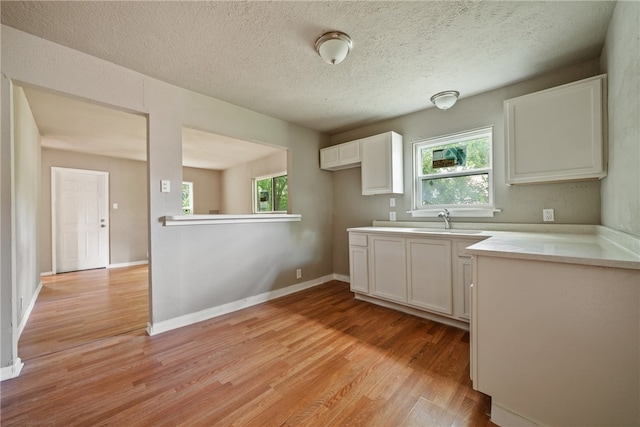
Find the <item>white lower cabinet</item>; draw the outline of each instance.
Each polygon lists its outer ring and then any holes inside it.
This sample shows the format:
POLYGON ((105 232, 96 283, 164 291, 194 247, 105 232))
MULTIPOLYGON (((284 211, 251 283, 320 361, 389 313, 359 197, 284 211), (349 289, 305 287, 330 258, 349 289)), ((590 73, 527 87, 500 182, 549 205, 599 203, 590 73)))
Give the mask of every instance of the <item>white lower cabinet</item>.
POLYGON ((481 240, 449 237, 405 237, 390 233, 349 233, 350 272, 351 290, 357 294, 378 300, 391 302, 419 312, 431 313, 455 320, 453 324, 462 325, 469 322, 471 273, 471 256, 465 252, 465 248, 481 240))
POLYGON ((350 268, 350 289, 354 292, 369 293, 368 264, 369 266, 368 260, 367 235, 361 234, 351 233, 349 238, 350 246, 349 250, 350 268))
POLYGON ((370 253, 370 272, 371 294, 380 297, 393 301, 407 303, 406 257, 405 239, 398 237, 390 237, 379 235, 369 235, 370 253))
POLYGON ((408 238, 407 243, 407 261, 409 298, 408 303, 418 307, 449 315, 453 314, 451 259, 451 241, 440 239, 424 239, 408 238))
POLYGON ((472 257, 466 250, 467 247, 479 242, 479 239, 455 239, 454 244, 453 253, 452 257, 454 261, 453 275, 454 285, 454 313, 455 317, 463 320, 470 321, 470 287, 472 283, 472 257))

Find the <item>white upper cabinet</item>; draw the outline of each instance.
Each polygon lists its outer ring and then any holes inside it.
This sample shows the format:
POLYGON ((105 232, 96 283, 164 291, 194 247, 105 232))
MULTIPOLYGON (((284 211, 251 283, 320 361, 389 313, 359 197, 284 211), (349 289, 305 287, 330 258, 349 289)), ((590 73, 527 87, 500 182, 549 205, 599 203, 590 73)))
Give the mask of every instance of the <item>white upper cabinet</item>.
POLYGON ((387 132, 382 134, 371 136, 360 140, 361 159, 362 195, 387 194, 392 193, 399 194, 403 194, 403 140, 402 136, 394 132, 387 132))
POLYGON ((360 153, 360 141, 356 140, 326 148, 320 150, 320 157, 321 169, 328 170, 338 170, 356 167, 359 167, 361 162, 360 153))
POLYGON ((604 151, 603 122, 603 96, 606 86, 606 75, 602 75, 504 101, 507 162, 507 183, 516 184, 593 179, 600 179, 606 176, 606 167, 604 151))

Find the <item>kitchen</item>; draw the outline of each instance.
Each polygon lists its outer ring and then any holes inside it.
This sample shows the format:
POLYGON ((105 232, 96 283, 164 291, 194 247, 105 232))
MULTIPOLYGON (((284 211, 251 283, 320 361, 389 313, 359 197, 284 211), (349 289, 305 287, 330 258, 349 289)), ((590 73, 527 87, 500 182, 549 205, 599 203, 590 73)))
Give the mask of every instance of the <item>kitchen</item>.
MULTIPOLYGON (((554 208, 556 224, 601 225, 636 236, 640 235, 639 220, 638 171, 632 159, 638 159, 637 96, 629 96, 638 85, 638 57, 626 51, 626 40, 637 40, 637 3, 620 3, 616 7, 608 32, 603 53, 600 57, 461 100, 450 111, 441 111, 434 108, 390 119, 327 137, 316 135, 305 129, 294 128, 294 136, 289 135, 290 129, 256 114, 244 119, 242 123, 220 123, 236 114, 227 112, 228 107, 194 96, 204 112, 194 112, 187 108, 177 113, 166 106, 175 100, 165 85, 154 83, 147 87, 152 99, 144 102, 133 96, 130 87, 117 86, 117 95, 96 89, 92 81, 62 82, 43 72, 55 63, 64 76, 74 67, 45 53, 52 49, 71 63, 79 61, 95 71, 100 69, 93 60, 51 46, 41 47, 41 43, 19 34, 9 34, 9 39, 21 41, 44 55, 36 59, 40 71, 28 70, 18 64, 18 52, 8 52, 7 76, 141 111, 150 111, 150 173, 153 191, 150 195, 150 216, 154 221, 163 216, 180 214, 176 194, 157 195, 155 184, 165 177, 178 182, 181 178, 180 165, 173 159, 180 150, 172 140, 179 139, 180 119, 186 117, 200 128, 227 129, 239 136, 281 144, 281 140, 299 139, 308 142, 309 147, 293 149, 293 213, 302 213, 302 223, 276 247, 276 254, 268 260, 285 272, 303 265, 305 277, 319 278, 332 274, 344 277, 349 276, 349 255, 348 228, 372 225, 372 220, 388 220, 390 210, 389 196, 362 196, 359 168, 330 172, 318 170, 318 153, 321 148, 394 130, 404 138, 404 166, 409 171, 411 163, 411 143, 426 138, 493 125, 495 195, 496 207, 502 210, 491 221, 480 218, 472 222, 542 224, 542 209, 554 208), (608 87, 608 170, 606 178, 600 180, 521 186, 506 186, 505 144, 503 106, 504 100, 591 77, 607 73, 608 87), (291 264, 280 262, 300 248, 291 264), (210 116, 221 113, 224 118, 211 125, 210 116), (323 234, 331 236, 331 244, 317 242, 323 234), (267 123, 261 128, 248 129, 246 123, 267 123), (331 211, 332 223, 323 217, 331 211)), ((248 296, 246 290, 236 290, 234 294, 213 293, 198 286, 209 273, 200 269, 205 259, 201 254, 208 253, 210 257, 226 259, 223 251, 197 239, 205 232, 208 241, 236 239, 232 230, 166 227, 154 222, 150 233, 154 295, 154 322, 159 323, 204 310, 213 305, 228 303, 248 296), (183 289, 174 291, 172 283, 184 282, 183 289), (165 250, 175 246, 175 252, 165 250)), ((401 222, 411 221, 411 190, 396 196, 396 221, 401 222)), ((106 77, 108 83, 140 81, 119 70, 106 77)), ((279 239, 282 230, 256 230, 262 238, 279 239)), ((243 279, 262 282, 246 272, 245 265, 230 270, 231 276, 236 269, 243 279)), ((256 238, 243 237, 242 245, 250 246, 261 241, 256 238)), ((411 176, 405 174, 404 189, 412 189, 411 176)), ((278 285, 291 285, 295 282, 287 276, 278 285)), ((443 226, 442 220, 434 217, 432 225, 443 226)), ((7 291, 3 268, 3 301, 7 291)), ((12 342, 12 337, 3 335, 3 343, 12 342)), ((248 256, 263 256, 251 250, 248 256)), ((5 51, 3 47, 3 71, 5 67, 5 51)), ((3 266, 7 255, 3 246, 3 266)), ((263 286, 257 292, 263 292, 269 287, 263 286)), ((3 358, 3 368, 9 361, 3 358)), ((214 287, 220 284, 208 282, 214 287)))

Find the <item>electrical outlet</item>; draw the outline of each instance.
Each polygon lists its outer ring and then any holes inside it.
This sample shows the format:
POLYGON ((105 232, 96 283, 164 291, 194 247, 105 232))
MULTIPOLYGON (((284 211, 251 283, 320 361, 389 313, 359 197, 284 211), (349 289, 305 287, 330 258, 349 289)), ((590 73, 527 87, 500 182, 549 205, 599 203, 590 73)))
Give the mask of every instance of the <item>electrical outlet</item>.
POLYGON ((396 221, 396 212, 391 211, 390 213, 389 211, 389 220, 392 221, 396 221))
POLYGON ((553 222, 554 220, 554 209, 543 209, 543 221, 546 222, 553 222))
POLYGON ((302 271, 301 269, 297 269, 296 272, 296 277, 297 279, 301 279, 302 277, 302 271))
POLYGON ((390 207, 394 207, 396 206, 396 202, 395 198, 391 198, 389 199, 390 205, 390 207))

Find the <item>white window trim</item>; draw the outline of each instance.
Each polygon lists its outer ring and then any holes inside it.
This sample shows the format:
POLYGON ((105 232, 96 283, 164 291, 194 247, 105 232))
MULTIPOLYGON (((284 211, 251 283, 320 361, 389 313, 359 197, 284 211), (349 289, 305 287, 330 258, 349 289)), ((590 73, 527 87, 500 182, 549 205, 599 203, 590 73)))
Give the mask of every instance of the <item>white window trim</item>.
POLYGON ((496 212, 502 211, 495 208, 494 192, 493 165, 493 126, 483 127, 461 132, 431 138, 414 142, 412 150, 412 160, 413 165, 412 172, 412 203, 413 209, 406 212, 413 217, 434 218, 445 208, 448 209, 452 216, 461 217, 493 217, 496 212), (418 207, 420 196, 420 186, 418 178, 418 171, 420 170, 418 150, 425 147, 445 145, 459 141, 468 139, 485 134, 489 132, 490 139, 489 148, 489 154, 490 166, 486 168, 473 170, 473 173, 466 172, 454 172, 441 175, 444 177, 465 176, 480 173, 488 173, 489 187, 489 203, 480 205, 434 205, 427 208, 422 207, 418 207))
POLYGON ((275 173, 256 177, 252 178, 252 210, 253 214, 285 214, 288 212, 289 206, 287 206, 287 211, 268 211, 266 212, 258 211, 257 202, 257 182, 261 180, 269 178, 273 178, 283 176, 287 176, 287 189, 288 187, 288 175, 287 171, 283 171, 275 173))

